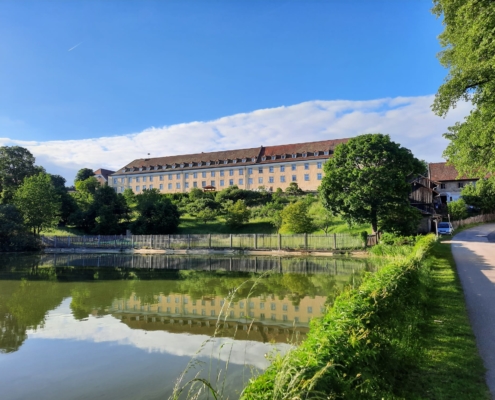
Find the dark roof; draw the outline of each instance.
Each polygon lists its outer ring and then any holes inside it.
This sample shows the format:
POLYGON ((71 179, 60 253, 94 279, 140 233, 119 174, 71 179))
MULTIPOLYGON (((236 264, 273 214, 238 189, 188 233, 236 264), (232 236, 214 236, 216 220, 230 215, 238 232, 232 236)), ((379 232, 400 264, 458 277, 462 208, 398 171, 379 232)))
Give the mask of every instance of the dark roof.
POLYGON ((114 171, 101 168, 95 171, 94 172, 95 175, 101 175, 105 177, 106 178, 108 178, 108 176, 116 172, 114 171))
POLYGON ((430 179, 437 182, 449 181, 466 180, 476 180, 479 178, 471 178, 464 176, 459 177, 459 173, 453 165, 450 165, 445 162, 438 163, 429 163, 429 169, 430 179))

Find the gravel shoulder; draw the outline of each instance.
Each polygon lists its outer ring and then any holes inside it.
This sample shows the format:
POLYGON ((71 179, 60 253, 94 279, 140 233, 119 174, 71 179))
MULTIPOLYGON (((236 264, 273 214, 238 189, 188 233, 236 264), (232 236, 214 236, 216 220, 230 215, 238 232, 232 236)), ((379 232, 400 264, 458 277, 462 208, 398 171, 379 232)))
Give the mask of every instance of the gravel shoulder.
POLYGON ((452 252, 463 288, 469 316, 476 339, 477 345, 487 371, 486 382, 495 400, 495 224, 485 224, 464 231, 454 236, 450 243, 452 252))

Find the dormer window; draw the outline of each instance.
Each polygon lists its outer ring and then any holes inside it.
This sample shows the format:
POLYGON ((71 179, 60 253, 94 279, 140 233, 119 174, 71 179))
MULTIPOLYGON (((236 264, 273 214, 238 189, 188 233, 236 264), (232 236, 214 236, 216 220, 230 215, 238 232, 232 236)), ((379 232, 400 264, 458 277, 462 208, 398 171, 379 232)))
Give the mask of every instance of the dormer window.
POLYGON ((285 153, 284 155, 281 156, 281 159, 285 159, 286 157, 285 153))
POLYGON ((275 160, 276 158, 275 154, 274 156, 273 154, 271 157, 272 160, 275 160))
POLYGON ((317 152, 316 150, 314 153, 314 156, 318 156, 319 154, 318 150, 317 152))
POLYGON ((234 164, 237 163, 237 159, 233 159, 233 162, 234 164))
POLYGON ((242 161, 243 163, 246 162, 246 158, 243 158, 242 161))
POLYGON ((210 165, 210 161, 206 162, 206 165, 209 166, 210 165))
POLYGON ((329 155, 329 150, 325 150, 324 153, 324 155, 329 155))
POLYGON ((296 158, 297 156, 297 154, 292 154, 292 158, 296 158))
POLYGON ((193 162, 189 163, 189 167, 193 167, 193 163, 191 163, 193 162))
POLYGON ((256 158, 254 156, 252 159, 252 162, 256 162, 256 158))
POLYGON ((181 163, 180 166, 182 169, 184 167, 184 163, 181 163))
POLYGON ((226 164, 228 163, 228 160, 224 160, 223 163, 226 164))
POLYGON ((143 171, 143 167, 141 167, 140 166, 139 171, 143 171))
POLYGON ((303 153, 302 154, 303 157, 307 157, 307 153, 305 152, 303 153))
POLYGON ((175 163, 174 165, 173 163, 172 168, 175 169, 176 167, 175 163))
POLYGON ((262 158, 262 161, 266 161, 266 157, 264 155, 262 158))

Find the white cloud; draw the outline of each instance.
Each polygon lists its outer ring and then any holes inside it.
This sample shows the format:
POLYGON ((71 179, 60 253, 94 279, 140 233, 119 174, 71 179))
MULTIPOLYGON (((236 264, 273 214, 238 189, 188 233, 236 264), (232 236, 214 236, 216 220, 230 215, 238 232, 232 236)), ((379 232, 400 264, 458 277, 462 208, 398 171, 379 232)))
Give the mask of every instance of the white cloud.
POLYGON ((18 145, 26 147, 36 156, 38 164, 46 167, 48 172, 61 174, 71 183, 77 170, 84 167, 118 169, 135 159, 146 157, 149 152, 153 157, 249 147, 253 147, 350 137, 365 133, 389 133, 393 140, 412 150, 417 157, 429 161, 440 161, 447 142, 442 136, 447 127, 462 119, 470 111, 470 105, 466 103, 459 104, 445 119, 435 116, 431 110, 433 95, 428 96, 389 98, 365 101, 352 101, 338 100, 328 101, 314 100, 294 105, 261 110, 224 117, 213 121, 184 123, 158 128, 148 128, 141 132, 118 136, 89 139, 39 142, 0 138, 0 145, 18 145))

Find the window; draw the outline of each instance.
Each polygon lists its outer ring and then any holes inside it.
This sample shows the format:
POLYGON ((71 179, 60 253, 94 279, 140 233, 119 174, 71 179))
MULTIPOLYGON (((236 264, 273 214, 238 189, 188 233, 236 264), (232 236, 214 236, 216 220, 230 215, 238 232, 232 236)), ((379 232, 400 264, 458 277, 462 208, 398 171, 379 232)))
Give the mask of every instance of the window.
POLYGON ((211 171, 211 177, 215 177, 215 171, 211 171))
POLYGON ((309 174, 305 174, 304 176, 304 180, 307 181, 311 180, 310 179, 309 174))
POLYGON ((271 314, 271 319, 272 321, 276 321, 276 315, 275 314, 271 314))
POLYGON ((252 160, 252 162, 256 162, 256 158, 254 157, 250 160, 252 160))
POLYGON ((139 192, 140 190, 140 186, 136 186, 136 191, 139 192))
POLYGON ((297 164, 292 164, 291 166, 291 170, 294 171, 296 171, 297 166, 295 165, 297 164))
POLYGON ((234 185, 234 180, 233 179, 229 179, 229 184, 230 186, 234 185))
POLYGON ((264 155, 262 158, 262 161, 266 161, 266 157, 264 155))
POLYGON ((276 156, 274 155, 270 157, 272 158, 270 159, 275 160, 276 158, 276 156))
POLYGON ((260 320, 265 320, 265 314, 264 313, 260 313, 260 320))
POLYGON ((265 307, 265 303, 262 302, 259 304, 260 308, 260 309, 264 309, 265 307))
POLYGON ((292 158, 296 158, 297 156, 297 154, 292 154, 292 158))
POLYGON ((220 186, 223 187, 224 185, 224 180, 220 180, 220 186))
POLYGON ((202 317, 203 316, 206 316, 206 311, 203 309, 201 312, 202 317))
POLYGON ((204 170, 202 173, 202 178, 206 178, 206 173, 204 170))
POLYGON ((189 163, 189 167, 193 167, 193 163, 189 163))
POLYGON ((184 176, 185 179, 188 179, 189 177, 189 173, 185 173, 184 176))
POLYGON ((274 168, 275 167, 271 166, 269 168, 269 173, 273 173, 274 172, 274 168))
POLYGON ((263 183, 263 178, 261 177, 258 178, 258 183, 261 184, 263 183))
POLYGON ((124 183, 125 182, 125 178, 123 176, 121 179, 121 183, 124 183))
POLYGON ((195 309, 193 309, 192 312, 193 315, 196 315, 197 314, 197 310, 195 309))
POLYGON ((327 150, 325 150, 324 153, 324 155, 329 155, 329 151, 327 150))
POLYGON ((318 150, 317 152, 316 150, 314 153, 314 156, 318 156, 319 154, 318 150))
POLYGON ((463 188, 465 184, 466 183, 460 182, 458 184, 458 188, 463 188))
POLYGON ((230 317, 233 318, 234 318, 235 314, 233 310, 230 310, 230 317))
POLYGON ((131 184, 132 182, 132 177, 129 177, 128 179, 128 183, 131 184))
POLYGON ((322 173, 317 173, 317 180, 322 180, 322 173))
POLYGON ((169 174, 168 177, 169 180, 172 180, 173 178, 172 174, 169 174))
POLYGON ((163 184, 160 184, 159 187, 160 190, 163 190, 163 184))
POLYGON ((238 170, 239 175, 243 175, 243 172, 245 172, 241 169, 238 170))
POLYGON ((294 306, 294 308, 295 312, 299 312, 299 306, 294 306))
POLYGON ((304 165, 304 169, 307 170, 309 170, 309 163, 305 163, 304 165))
POLYGON ((153 189, 153 185, 151 185, 153 184, 149 185, 149 189, 153 189))
POLYGON ((216 180, 212 180, 211 182, 211 186, 215 187, 216 186, 215 181, 216 180))
POLYGON ((303 153, 302 155, 303 157, 307 157, 307 153, 303 153))
POLYGON ((184 188, 187 189, 189 188, 189 182, 185 182, 184 184, 184 188))
POLYGON ((246 162, 246 158, 243 158, 242 161, 243 163, 246 162))
POLYGON ((286 166, 282 165, 280 167, 280 172, 285 172, 285 167, 286 166))
POLYGON ((253 184, 253 178, 248 178, 248 184, 253 184))
POLYGON ((220 172, 219 172, 221 177, 225 176, 224 175, 224 170, 220 170, 220 172))
POLYGON ((446 188, 446 184, 442 183, 441 182, 440 187, 441 189, 445 189, 446 188))
POLYGON ((215 301, 213 298, 210 303, 211 306, 215 306, 215 301))
POLYGON ((253 168, 248 168, 248 173, 249 175, 253 174, 253 168))
POLYGON ((194 172, 193 174, 193 178, 196 179, 197 177, 197 172, 194 172))
POLYGON ((165 180, 164 179, 163 175, 160 175, 159 180, 161 181, 165 180))
POLYGON ((140 182, 140 177, 136 177, 136 182, 140 182))
POLYGON ((154 181, 153 180, 153 176, 150 176, 149 179, 150 182, 154 181))
POLYGON ((237 159, 235 159, 234 158, 233 163, 237 163, 237 159))
POLYGON ((240 313, 240 316, 241 318, 245 316, 245 314, 242 310, 240 313))
POLYGON ((224 160, 223 163, 223 164, 227 164, 228 162, 228 160, 224 160))
POLYGON ((202 181, 202 187, 206 187, 206 181, 202 181))
POLYGON ((180 189, 180 184, 178 181, 176 184, 176 189, 180 189))
POLYGON ((287 321, 288 319, 287 315, 283 315, 283 321, 287 321))
POLYGON ((273 311, 276 310, 276 304, 275 303, 271 303, 270 305, 270 309, 273 311))
POLYGON ((299 323, 299 317, 295 317, 294 320, 295 323, 299 323))
POLYGON ((240 302, 239 303, 239 308, 242 309, 244 308, 244 302, 242 301, 240 302))
POLYGON ((281 176, 280 178, 280 182, 284 183, 285 181, 286 183, 285 176, 281 176))
POLYGON ((176 179, 180 179, 181 178, 181 174, 179 173, 176 174, 176 179))
POLYGON ((317 162, 317 169, 322 169, 322 162, 317 162))
POLYGON ((258 170, 259 173, 263 173, 263 167, 259 167, 258 170))
POLYGON ((229 171, 229 176, 233 176, 234 175, 234 171, 235 170, 231 169, 229 171))
POLYGON ((285 153, 284 155, 281 156, 281 159, 285 159, 286 157, 285 153))
POLYGON ((179 303, 180 299, 177 297, 175 297, 175 303, 179 303))
POLYGON ((297 176, 296 175, 292 175, 292 182, 296 182, 297 180, 297 176))
POLYGON ((243 185, 244 183, 243 184, 243 179, 241 179, 243 178, 239 179, 239 185, 243 185))
POLYGON ((206 162, 206 165, 209 166, 210 165, 210 161, 206 162))
POLYGON ((213 318, 215 315, 215 310, 211 310, 210 314, 213 318))
POLYGON ((148 177, 144 176, 142 178, 143 183, 144 182, 146 182, 146 178, 148 177))
POLYGON ((269 183, 274 183, 274 178, 275 177, 271 176, 269 178, 269 183))
POLYGON ((252 309, 256 306, 255 305, 254 302, 249 302, 249 308, 252 309))
POLYGON ((312 311, 313 311, 311 306, 308 306, 307 309, 307 313, 312 313, 312 311))
POLYGON ((283 304, 282 309, 284 311, 288 311, 288 305, 287 304, 283 304))

